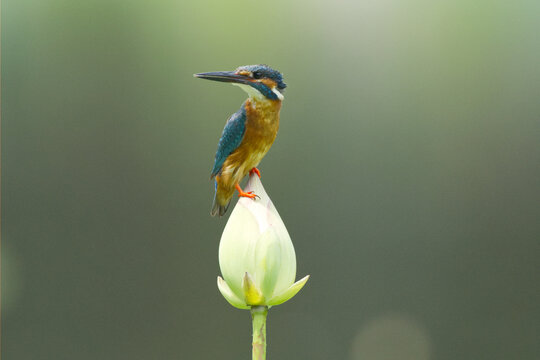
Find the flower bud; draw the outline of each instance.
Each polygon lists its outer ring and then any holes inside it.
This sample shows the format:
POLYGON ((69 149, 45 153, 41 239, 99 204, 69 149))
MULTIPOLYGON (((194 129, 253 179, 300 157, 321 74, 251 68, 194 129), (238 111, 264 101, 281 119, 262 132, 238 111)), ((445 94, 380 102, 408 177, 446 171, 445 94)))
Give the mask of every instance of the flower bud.
POLYGON ((293 245, 285 226, 270 199, 266 193, 258 176, 252 174, 244 191, 252 191, 260 198, 254 199, 240 198, 237 204, 232 212, 222 235, 219 248, 219 262, 223 278, 218 277, 218 288, 227 301, 237 308, 248 309, 252 306, 271 306, 278 305, 292 298, 304 285, 310 276, 307 276, 295 283, 296 269, 296 259, 293 245))

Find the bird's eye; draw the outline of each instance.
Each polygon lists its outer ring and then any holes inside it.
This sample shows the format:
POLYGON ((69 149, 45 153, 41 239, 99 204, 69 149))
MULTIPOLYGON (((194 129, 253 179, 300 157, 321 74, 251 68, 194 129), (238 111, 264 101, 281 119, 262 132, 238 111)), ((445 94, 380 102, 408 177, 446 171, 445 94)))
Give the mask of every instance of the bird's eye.
POLYGON ((263 76, 262 75, 259 71, 254 71, 252 74, 253 78, 258 79, 259 79, 263 76))

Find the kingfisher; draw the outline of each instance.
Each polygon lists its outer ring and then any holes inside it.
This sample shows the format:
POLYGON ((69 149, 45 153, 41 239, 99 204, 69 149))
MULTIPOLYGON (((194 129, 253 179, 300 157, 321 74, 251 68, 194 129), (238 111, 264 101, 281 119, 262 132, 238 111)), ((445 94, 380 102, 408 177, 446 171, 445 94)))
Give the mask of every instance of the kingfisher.
POLYGON ((219 142, 210 178, 215 180, 215 191, 211 214, 213 216, 225 214, 236 189, 239 196, 254 199, 258 196, 252 192, 244 192, 238 183, 249 173, 261 176, 257 167, 272 145, 278 132, 281 105, 284 98, 283 92, 286 87, 282 74, 266 65, 248 65, 239 67, 234 71, 228 71, 210 72, 195 74, 194 77, 222 82, 227 82, 242 88, 249 96, 237 112, 231 115, 224 128, 219 142))

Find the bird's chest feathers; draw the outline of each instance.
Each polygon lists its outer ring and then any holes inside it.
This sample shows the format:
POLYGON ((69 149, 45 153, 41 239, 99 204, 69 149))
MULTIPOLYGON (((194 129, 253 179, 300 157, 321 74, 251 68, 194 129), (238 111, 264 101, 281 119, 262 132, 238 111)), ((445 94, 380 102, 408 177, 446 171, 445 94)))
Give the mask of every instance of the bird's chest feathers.
POLYGON ((246 103, 246 129, 243 144, 250 155, 259 158, 254 160, 258 163, 270 148, 276 137, 279 127, 279 113, 281 106, 281 101, 261 100, 249 99, 246 103))

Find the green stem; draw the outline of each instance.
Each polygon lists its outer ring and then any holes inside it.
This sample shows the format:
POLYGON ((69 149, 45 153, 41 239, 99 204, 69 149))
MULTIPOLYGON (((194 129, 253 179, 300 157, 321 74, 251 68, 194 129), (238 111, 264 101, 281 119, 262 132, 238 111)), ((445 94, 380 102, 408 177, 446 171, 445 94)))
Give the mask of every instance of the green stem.
POLYGON ((251 309, 252 320, 253 330, 253 339, 252 360, 266 360, 266 319, 268 311, 268 306, 252 306, 251 309))

